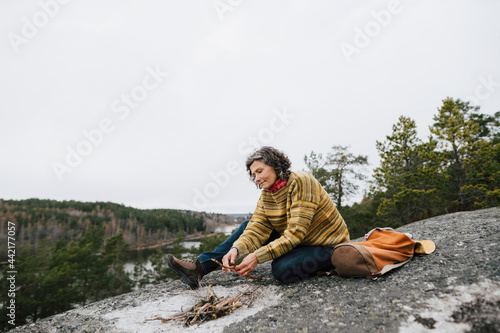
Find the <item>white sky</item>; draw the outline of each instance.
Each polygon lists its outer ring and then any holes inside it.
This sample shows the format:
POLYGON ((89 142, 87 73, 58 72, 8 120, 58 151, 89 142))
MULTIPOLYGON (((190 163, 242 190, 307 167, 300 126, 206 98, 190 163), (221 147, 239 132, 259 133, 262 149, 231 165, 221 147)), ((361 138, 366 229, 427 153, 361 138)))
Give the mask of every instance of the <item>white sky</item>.
POLYGON ((500 111, 500 0, 396 1, 321 1, 259 0, 173 1, 63 0, 12 1, 2 0, 0 6, 0 199, 42 198, 59 200, 110 201, 140 208, 175 208, 227 213, 247 213, 253 211, 260 192, 248 181, 243 162, 256 145, 273 145, 289 154, 294 171, 304 169, 303 157, 312 151, 326 153, 332 145, 349 145, 352 153, 368 155, 371 169, 379 164, 374 142, 384 140, 401 114, 416 120, 421 138, 426 137, 434 115, 445 97, 473 99, 485 114, 500 111), (348 44, 358 52, 347 55, 341 49, 348 44), (68 152, 87 154, 79 160, 68 152), (93 143, 84 135, 85 131, 93 133, 93 143), (96 134, 99 126, 108 133, 96 134), (211 175, 218 174, 218 185, 211 175))

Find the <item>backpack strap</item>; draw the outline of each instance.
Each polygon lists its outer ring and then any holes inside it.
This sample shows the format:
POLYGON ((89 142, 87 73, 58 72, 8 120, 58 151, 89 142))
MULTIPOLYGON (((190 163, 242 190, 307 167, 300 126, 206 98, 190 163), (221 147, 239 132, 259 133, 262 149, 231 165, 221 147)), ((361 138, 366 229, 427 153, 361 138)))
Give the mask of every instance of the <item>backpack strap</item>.
POLYGON ((393 269, 397 268, 405 264, 411 260, 411 258, 406 260, 405 261, 392 264, 387 265, 383 267, 384 268, 380 271, 379 275, 382 275, 393 269))
MULTIPOLYGON (((365 237, 364 235, 365 240, 369 240, 368 239, 373 232, 378 231, 384 230, 389 231, 397 232, 397 231, 390 227, 377 227, 371 230, 367 233, 366 232, 365 237)), ((404 234, 411 239, 413 238, 412 234, 406 232, 402 234, 404 234)))

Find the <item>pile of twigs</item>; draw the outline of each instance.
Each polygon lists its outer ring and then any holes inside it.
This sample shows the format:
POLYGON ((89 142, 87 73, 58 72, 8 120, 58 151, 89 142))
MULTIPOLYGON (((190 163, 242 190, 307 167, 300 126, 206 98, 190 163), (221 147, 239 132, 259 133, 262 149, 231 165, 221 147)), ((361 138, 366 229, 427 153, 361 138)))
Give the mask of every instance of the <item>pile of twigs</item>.
POLYGON ((243 304, 240 300, 243 296, 256 290, 257 288, 240 293, 233 297, 227 296, 219 299, 212 290, 211 285, 208 285, 207 290, 208 298, 200 299, 193 307, 186 311, 177 314, 169 318, 155 317, 144 321, 160 320, 164 323, 173 320, 181 319, 184 321, 184 325, 187 326, 218 318, 231 313, 237 308, 242 306, 243 304))

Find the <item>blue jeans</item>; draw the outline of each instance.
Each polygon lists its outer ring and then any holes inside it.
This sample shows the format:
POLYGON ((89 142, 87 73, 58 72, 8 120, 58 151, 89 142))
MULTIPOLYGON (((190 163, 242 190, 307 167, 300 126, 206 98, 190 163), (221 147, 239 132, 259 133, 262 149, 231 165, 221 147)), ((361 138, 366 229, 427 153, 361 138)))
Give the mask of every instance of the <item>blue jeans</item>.
MULTIPOLYGON (((294 282, 305 279, 312 276, 316 276, 317 272, 322 271, 329 271, 333 269, 331 261, 332 248, 324 246, 301 246, 299 245, 287 253, 280 257, 273 260, 272 265, 272 274, 278 280, 285 283, 294 282)), ((222 243, 212 252, 205 252, 199 255, 198 259, 206 275, 220 267, 214 262, 210 259, 215 259, 221 262, 224 255, 229 251, 233 244, 240 236, 243 232, 248 224, 249 220, 245 220, 240 226, 227 240, 222 243)), ((264 245, 282 236, 274 229, 268 240, 264 245)))

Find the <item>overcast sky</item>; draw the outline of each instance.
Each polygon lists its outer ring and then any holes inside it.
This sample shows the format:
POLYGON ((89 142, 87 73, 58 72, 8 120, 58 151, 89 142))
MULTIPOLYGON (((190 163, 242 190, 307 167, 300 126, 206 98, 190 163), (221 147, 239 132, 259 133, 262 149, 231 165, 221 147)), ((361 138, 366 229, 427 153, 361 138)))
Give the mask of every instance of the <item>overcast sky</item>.
POLYGON ((244 169, 244 162, 248 154, 261 145, 273 145, 290 155, 293 170, 305 169, 303 157, 311 152, 325 153, 334 145, 350 146, 351 153, 368 155, 371 169, 379 164, 375 143, 384 140, 401 114, 416 120, 420 137, 425 138, 433 118, 445 97, 468 99, 489 115, 500 110, 500 0, 332 1, 252 0, 180 1, 66 0, 4 1, 0 2, 0 199, 38 198, 62 200, 109 201, 139 208, 174 208, 225 213, 247 213, 253 211, 260 192, 249 181, 244 169))

